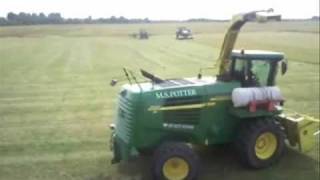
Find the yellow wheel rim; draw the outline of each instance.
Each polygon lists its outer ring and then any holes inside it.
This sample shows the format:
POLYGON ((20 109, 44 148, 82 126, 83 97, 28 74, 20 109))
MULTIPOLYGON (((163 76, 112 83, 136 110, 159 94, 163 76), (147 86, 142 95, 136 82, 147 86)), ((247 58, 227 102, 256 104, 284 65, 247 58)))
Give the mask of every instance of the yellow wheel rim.
POLYGON ((171 180, 181 180, 185 179, 188 175, 189 171, 189 164, 183 159, 178 157, 174 157, 169 159, 164 163, 163 168, 163 173, 166 179, 171 180))
POLYGON ((255 152, 257 157, 262 160, 265 160, 271 157, 272 157, 275 152, 277 148, 277 140, 276 136, 272 133, 268 132, 262 134, 257 138, 255 146, 255 152))

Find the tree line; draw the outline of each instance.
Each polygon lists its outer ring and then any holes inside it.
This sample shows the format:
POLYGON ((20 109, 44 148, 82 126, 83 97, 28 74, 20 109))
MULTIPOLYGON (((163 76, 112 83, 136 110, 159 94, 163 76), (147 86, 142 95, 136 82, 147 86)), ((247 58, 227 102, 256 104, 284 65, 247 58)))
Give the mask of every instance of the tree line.
POLYGON ((150 20, 148 18, 140 19, 128 19, 122 16, 118 17, 112 16, 109 18, 100 18, 94 19, 90 16, 86 18, 65 18, 59 13, 48 13, 50 14, 46 15, 43 13, 27 13, 23 12, 17 13, 9 12, 6 17, 0 17, 0 26, 15 25, 27 25, 48 24, 119 24, 124 23, 122 24, 133 23, 150 23, 150 20))
MULTIPOLYGON (((177 21, 173 20, 169 21, 165 21, 161 20, 157 21, 151 21, 147 18, 141 19, 129 19, 122 16, 118 17, 112 16, 109 18, 100 18, 94 19, 90 16, 86 18, 65 18, 59 13, 49 13, 47 16, 43 13, 27 13, 23 12, 17 13, 9 12, 6 17, 0 17, 0 26, 17 25, 27 25, 50 24, 125 24, 134 23, 167 22, 215 22, 228 21, 226 20, 218 20, 201 18, 195 19, 191 19, 184 21, 177 21)), ((319 16, 314 16, 309 19, 303 19, 306 20, 313 20, 318 21, 320 20, 319 16)), ((295 21, 292 18, 291 21, 295 21)), ((286 19, 289 20, 291 19, 286 19)))

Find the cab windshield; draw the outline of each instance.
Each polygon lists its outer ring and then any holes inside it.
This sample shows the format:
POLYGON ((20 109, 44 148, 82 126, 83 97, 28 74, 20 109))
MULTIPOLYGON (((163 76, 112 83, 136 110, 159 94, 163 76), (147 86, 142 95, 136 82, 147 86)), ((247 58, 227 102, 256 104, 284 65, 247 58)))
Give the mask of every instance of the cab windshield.
POLYGON ((269 63, 265 61, 253 60, 252 62, 251 60, 252 65, 250 69, 252 75, 255 76, 256 80, 259 82, 260 86, 267 86, 268 84, 268 78, 270 70, 270 63, 269 63))
POLYGON ((275 72, 273 73, 274 69, 273 67, 276 63, 271 62, 268 60, 255 60, 239 59, 235 59, 232 61, 231 68, 231 74, 233 78, 238 80, 242 82, 243 86, 269 86, 274 84, 274 78, 275 72))

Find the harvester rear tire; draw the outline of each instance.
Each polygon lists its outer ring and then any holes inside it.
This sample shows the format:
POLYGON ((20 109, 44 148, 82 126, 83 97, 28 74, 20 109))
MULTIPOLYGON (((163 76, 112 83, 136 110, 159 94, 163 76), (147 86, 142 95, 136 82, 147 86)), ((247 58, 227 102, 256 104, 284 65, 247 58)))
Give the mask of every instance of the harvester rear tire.
POLYGON ((240 161, 250 168, 254 168, 258 169, 267 167, 273 164, 278 161, 284 153, 285 147, 285 141, 284 143, 285 136, 279 125, 272 119, 264 119, 262 120, 248 121, 247 123, 243 123, 240 127, 239 131, 235 140, 235 147, 237 151, 240 161))
POLYGON ((191 147, 184 143, 164 143, 156 150, 154 154, 153 165, 153 176, 155 180, 193 180, 197 178, 199 171, 199 160, 198 156, 191 147))

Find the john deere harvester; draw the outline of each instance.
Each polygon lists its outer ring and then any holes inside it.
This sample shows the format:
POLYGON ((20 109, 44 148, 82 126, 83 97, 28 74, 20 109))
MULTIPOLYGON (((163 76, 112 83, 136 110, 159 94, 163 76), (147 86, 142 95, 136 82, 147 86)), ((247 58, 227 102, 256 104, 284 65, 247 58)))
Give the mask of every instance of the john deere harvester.
MULTIPOLYGON (((285 100, 276 84, 276 77, 279 71, 284 75, 287 69, 287 63, 283 53, 257 50, 233 50, 239 32, 245 23, 254 21, 265 22, 272 20, 278 20, 280 16, 261 16, 260 11, 256 11, 235 16, 225 36, 218 62, 220 62, 218 76, 204 76, 200 73, 197 77, 173 79, 163 79, 141 69, 142 75, 150 80, 139 84, 131 71, 124 69, 130 83, 123 86, 119 94, 118 106, 114 124, 110 125, 113 133, 111 139, 114 156, 112 162, 127 161, 142 154, 147 151, 153 152, 153 161, 152 170, 154 178, 158 180, 166 179, 171 180, 196 179, 198 174, 200 161, 197 154, 193 149, 193 145, 200 145, 204 146, 224 144, 232 144, 242 163, 252 168, 262 168, 267 167, 278 161, 283 154, 286 146, 285 140, 302 151, 307 151, 313 147, 315 140, 315 135, 319 129, 318 120, 308 116, 284 113, 284 104, 285 100)), ((117 82, 113 79, 112 86, 117 82)))

